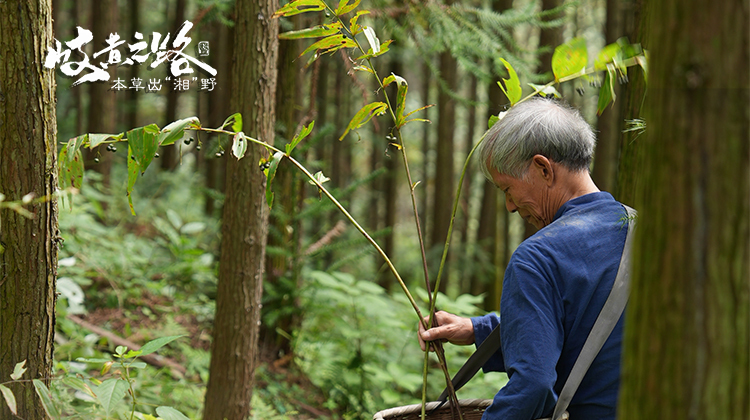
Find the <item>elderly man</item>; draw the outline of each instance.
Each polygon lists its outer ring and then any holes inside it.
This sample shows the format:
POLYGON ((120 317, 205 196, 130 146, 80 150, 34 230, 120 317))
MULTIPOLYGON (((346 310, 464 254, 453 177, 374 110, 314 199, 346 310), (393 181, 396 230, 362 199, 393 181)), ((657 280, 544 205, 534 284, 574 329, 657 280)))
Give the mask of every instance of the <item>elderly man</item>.
MULTIPOLYGON (((504 193, 508 211, 517 213, 540 230, 523 242, 512 255, 505 273, 499 317, 493 314, 468 319, 443 312, 437 312, 436 318, 439 326, 425 331, 420 327, 419 338, 423 349, 425 341, 440 340, 462 345, 480 344, 499 323, 502 347, 483 367, 484 371, 506 371, 510 380, 495 396, 483 419, 528 420, 551 416, 556 400, 611 289, 617 273, 627 233, 626 209, 608 193, 599 191, 588 173, 596 140, 593 132, 577 111, 557 101, 538 98, 514 105, 488 132, 479 154, 485 175, 504 193)), ((622 317, 587 372, 568 408, 571 419, 615 419, 619 383, 622 330, 622 317)))

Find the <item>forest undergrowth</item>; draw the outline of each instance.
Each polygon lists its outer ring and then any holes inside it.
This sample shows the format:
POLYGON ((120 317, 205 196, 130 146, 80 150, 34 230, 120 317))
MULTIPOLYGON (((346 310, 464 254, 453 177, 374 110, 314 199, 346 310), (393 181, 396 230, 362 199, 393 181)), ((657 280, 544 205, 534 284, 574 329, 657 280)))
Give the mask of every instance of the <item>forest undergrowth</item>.
MULTIPOLYGON (((204 393, 208 378, 219 247, 220 219, 203 214, 204 186, 190 154, 174 172, 149 172, 140 180, 138 217, 130 216, 124 184, 104 188, 96 173, 89 173, 72 209, 60 212, 60 228, 64 243, 60 251, 55 360, 55 374, 59 381, 52 381, 53 400, 62 414, 71 418, 129 418, 154 419, 156 406, 171 406, 192 419, 201 418, 204 393), (106 408, 82 391, 70 387, 62 378, 75 376, 93 387, 119 372, 106 370, 100 362, 116 353, 118 346, 139 345, 166 336, 182 336, 159 350, 157 361, 132 371, 134 400, 129 392, 106 408)), ((277 352, 274 346, 264 342, 252 400, 253 419, 301 419, 316 418, 369 419, 374 412, 390 407, 420 402, 422 354, 417 343, 412 309, 401 293, 390 294, 376 284, 377 273, 361 272, 358 264, 348 264, 330 272, 320 268, 320 261, 338 259, 318 255, 314 263, 303 264, 300 285, 293 299, 285 300, 290 307, 267 303, 263 318, 266 330, 275 331, 288 342, 289 353, 277 352), (279 312, 294 312, 299 322, 288 332, 275 325, 279 312)), ((501 374, 479 376, 461 391, 461 398, 490 398, 506 377, 501 374)), ((442 309, 466 315, 476 315, 482 298, 462 294, 456 299, 440 296, 442 309)), ((460 366, 474 348, 451 347, 447 353, 454 366, 460 366)), ((432 369, 429 391, 435 398, 445 385, 438 369, 432 369)), ((424 289, 415 289, 422 302, 428 298, 424 289)))

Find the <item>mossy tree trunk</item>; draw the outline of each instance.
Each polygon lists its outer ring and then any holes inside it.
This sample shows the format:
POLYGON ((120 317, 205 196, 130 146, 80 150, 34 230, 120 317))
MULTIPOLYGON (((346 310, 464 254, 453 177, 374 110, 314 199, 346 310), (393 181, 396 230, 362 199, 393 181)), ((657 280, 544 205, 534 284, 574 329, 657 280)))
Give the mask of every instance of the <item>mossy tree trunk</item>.
MULTIPOLYGON (((50 0, 0 2, 0 193, 5 194, 5 201, 19 200, 28 193, 43 197, 53 194, 57 185, 55 88, 54 71, 43 68, 45 51, 52 41, 52 13, 50 0)), ((48 383, 53 361, 54 313, 58 234, 56 199, 52 198, 26 207, 34 214, 30 219, 8 209, 0 209, 0 368, 1 382, 7 381, 16 363, 26 360, 27 371, 23 379, 41 379, 48 383)), ((18 416, 25 419, 45 419, 46 414, 31 385, 9 384, 18 402, 18 416)), ((14 419, 3 400, 0 404, 0 419, 14 419)))
MULTIPOLYGON (((251 146, 242 160, 227 156, 226 193, 222 221, 222 237, 218 287, 209 379, 204 414, 205 420, 244 420, 250 413, 254 374, 258 358, 258 341, 268 215, 268 209, 265 199, 265 178, 257 163, 266 150, 251 146)), ((231 107, 242 114, 244 123, 243 132, 273 144, 274 137, 278 20, 270 18, 278 7, 278 1, 238 0, 235 6, 235 34, 231 107)))
POLYGON ((660 0, 647 2, 645 27, 649 42, 650 71, 644 112, 647 128, 641 139, 641 162, 635 185, 635 207, 640 211, 638 232, 634 246, 633 287, 627 314, 619 419, 750 419, 750 256, 750 73, 750 35, 746 29, 750 11, 747 0, 716 1, 709 6, 697 0, 660 0))

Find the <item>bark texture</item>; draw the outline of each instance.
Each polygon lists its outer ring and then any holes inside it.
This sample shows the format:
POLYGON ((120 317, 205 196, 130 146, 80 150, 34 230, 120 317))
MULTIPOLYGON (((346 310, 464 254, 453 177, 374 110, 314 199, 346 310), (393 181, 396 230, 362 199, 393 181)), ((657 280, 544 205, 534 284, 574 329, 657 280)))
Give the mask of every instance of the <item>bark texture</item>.
POLYGON ((622 391, 620 397, 620 419, 750 419, 750 259, 750 71, 750 34, 745 29, 750 18, 750 3, 746 0, 715 2, 709 6, 697 0, 660 0, 647 2, 646 9, 650 69, 645 109, 647 128, 642 141, 642 161, 635 189, 635 204, 640 213, 634 250, 633 287, 626 320, 622 391))
MULTIPOLYGON (((51 195, 57 187, 55 90, 54 71, 43 68, 46 51, 52 40, 52 21, 51 0, 37 1, 14 1, 0 2, 0 193, 5 194, 5 201, 19 200, 29 192, 40 198, 51 195)), ((57 204, 55 198, 26 206, 34 214, 30 219, 8 209, 0 209, 0 375, 6 382, 16 363, 26 360, 27 371, 23 378, 47 380, 51 372, 53 352, 55 288, 58 244, 57 204)), ((17 399, 19 417, 27 419, 45 419, 46 415, 32 384, 9 384, 17 399)), ((14 419, 3 400, 0 404, 0 419, 14 419)))
MULTIPOLYGON (((255 369, 257 365, 261 299, 268 217, 268 210, 265 200, 265 178, 258 167, 259 160, 266 151, 254 146, 249 147, 244 159, 227 158, 226 199, 223 210, 221 254, 209 383, 207 389, 204 420, 243 420, 249 416, 255 369)), ((260 1, 238 0, 235 6, 235 34, 232 87, 232 109, 242 113, 245 133, 273 144, 274 134, 278 21, 270 18, 278 6, 278 1, 260 1)))

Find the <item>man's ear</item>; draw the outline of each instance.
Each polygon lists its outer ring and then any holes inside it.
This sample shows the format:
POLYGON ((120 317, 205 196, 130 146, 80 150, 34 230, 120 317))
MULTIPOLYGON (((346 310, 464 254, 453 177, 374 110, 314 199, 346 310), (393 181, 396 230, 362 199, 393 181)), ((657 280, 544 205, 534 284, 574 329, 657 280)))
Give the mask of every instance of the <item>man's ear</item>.
POLYGON ((542 179, 544 179, 547 185, 550 186, 554 183, 555 178, 555 174, 552 162, 546 157, 540 154, 538 154, 533 156, 532 161, 532 168, 539 174, 542 179))

